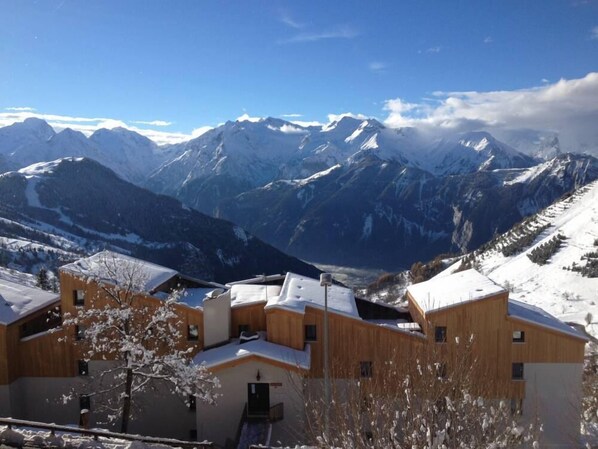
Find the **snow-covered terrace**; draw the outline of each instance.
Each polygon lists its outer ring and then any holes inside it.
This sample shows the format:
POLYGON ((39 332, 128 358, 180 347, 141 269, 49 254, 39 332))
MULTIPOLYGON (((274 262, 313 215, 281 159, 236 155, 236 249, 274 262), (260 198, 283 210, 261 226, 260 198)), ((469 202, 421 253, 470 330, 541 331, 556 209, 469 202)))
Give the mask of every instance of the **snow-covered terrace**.
POLYGON ((225 345, 198 353, 193 360, 195 364, 204 364, 208 369, 212 369, 228 362, 241 360, 254 357, 282 363, 294 367, 306 370, 310 369, 310 346, 306 345, 305 349, 302 351, 269 342, 265 340, 265 333, 260 333, 260 338, 241 344, 237 338, 225 345))
POLYGON ((17 321, 32 313, 42 309, 54 303, 58 303, 60 298, 58 294, 31 287, 26 286, 8 281, 0 278, 0 324, 7 325, 17 321))
POLYGON ((427 281, 412 285, 407 288, 407 291, 423 312, 426 313, 432 312, 474 301, 481 300, 507 292, 504 288, 485 276, 473 269, 471 269, 445 276, 438 276, 427 281))

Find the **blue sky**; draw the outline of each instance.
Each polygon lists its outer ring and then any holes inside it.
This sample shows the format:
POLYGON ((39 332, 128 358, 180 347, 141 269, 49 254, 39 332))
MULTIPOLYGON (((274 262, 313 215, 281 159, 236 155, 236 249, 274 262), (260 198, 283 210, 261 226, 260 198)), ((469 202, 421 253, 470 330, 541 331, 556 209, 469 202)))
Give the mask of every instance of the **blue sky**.
MULTIPOLYGON (((328 115, 350 112, 387 120, 396 112, 390 100, 400 99, 399 112, 424 115, 431 113, 420 105, 438 103, 439 92, 510 92, 520 89, 531 90, 553 85, 561 79, 578 80, 598 70, 598 2, 589 0, 499 1, 250 1, 0 0, 0 111, 104 120, 104 124, 123 123, 130 127, 188 136, 196 128, 216 125, 243 115, 280 117, 303 121, 328 122, 328 115), (32 108, 36 111, 18 111, 13 108, 32 108)), ((88 131, 101 120, 72 122, 89 126, 88 131)))

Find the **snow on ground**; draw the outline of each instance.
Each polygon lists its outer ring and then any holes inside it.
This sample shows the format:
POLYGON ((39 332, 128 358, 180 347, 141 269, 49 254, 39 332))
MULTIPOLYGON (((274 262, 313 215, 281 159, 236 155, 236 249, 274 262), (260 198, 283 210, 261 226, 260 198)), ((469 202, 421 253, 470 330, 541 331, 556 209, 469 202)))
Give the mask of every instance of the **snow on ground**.
MULTIPOLYGON (((505 257, 499 249, 493 249, 481 254, 477 255, 480 271, 499 284, 504 286, 510 290, 510 298, 540 307, 565 322, 575 322, 586 326, 586 330, 594 337, 598 337, 598 278, 582 277, 579 273, 562 268, 571 266, 574 262, 578 265, 586 263, 580 259, 584 254, 598 250, 594 243, 598 238, 598 180, 578 191, 571 197, 554 204, 537 215, 536 222, 548 226, 527 249, 516 255, 505 257), (551 239, 559 233, 566 236, 563 246, 551 257, 546 265, 539 265, 531 261, 527 256, 534 248, 551 239)), ((447 270, 453 271, 461 264, 459 262, 447 270)))
MULTIPOLYGON (((0 426, 0 447, 34 447, 57 448, 90 449, 165 449, 177 447, 160 443, 143 442, 138 440, 130 441, 117 438, 100 437, 97 441, 90 436, 84 436, 77 433, 78 427, 72 426, 74 431, 57 431, 53 434, 48 431, 42 430, 32 427, 17 427, 9 430, 6 426, 0 426)), ((33 425, 38 423, 30 423, 33 425)))
POLYGON ((6 281, 28 287, 36 287, 37 279, 34 275, 7 268, 0 267, 0 281, 6 281))

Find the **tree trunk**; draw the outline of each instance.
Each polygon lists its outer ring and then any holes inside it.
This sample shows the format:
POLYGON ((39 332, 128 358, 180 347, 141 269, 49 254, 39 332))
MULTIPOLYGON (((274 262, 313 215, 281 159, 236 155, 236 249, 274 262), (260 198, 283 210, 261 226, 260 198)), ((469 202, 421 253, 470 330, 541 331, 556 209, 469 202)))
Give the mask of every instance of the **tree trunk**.
POLYGON ((133 375, 133 371, 131 368, 127 368, 126 372, 125 395, 123 403, 121 429, 121 433, 128 433, 128 425, 130 416, 131 404, 131 398, 133 375))

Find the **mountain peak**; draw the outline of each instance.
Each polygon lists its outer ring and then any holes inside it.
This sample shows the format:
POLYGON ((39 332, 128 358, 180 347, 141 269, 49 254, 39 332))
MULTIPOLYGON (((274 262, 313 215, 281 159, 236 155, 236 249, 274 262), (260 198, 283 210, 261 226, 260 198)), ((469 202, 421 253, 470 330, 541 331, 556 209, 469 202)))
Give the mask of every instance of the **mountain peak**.
POLYGON ((21 122, 16 122, 8 127, 3 128, 4 132, 13 133, 25 133, 46 140, 53 136, 55 133, 54 129, 44 120, 34 117, 30 117, 21 122))

